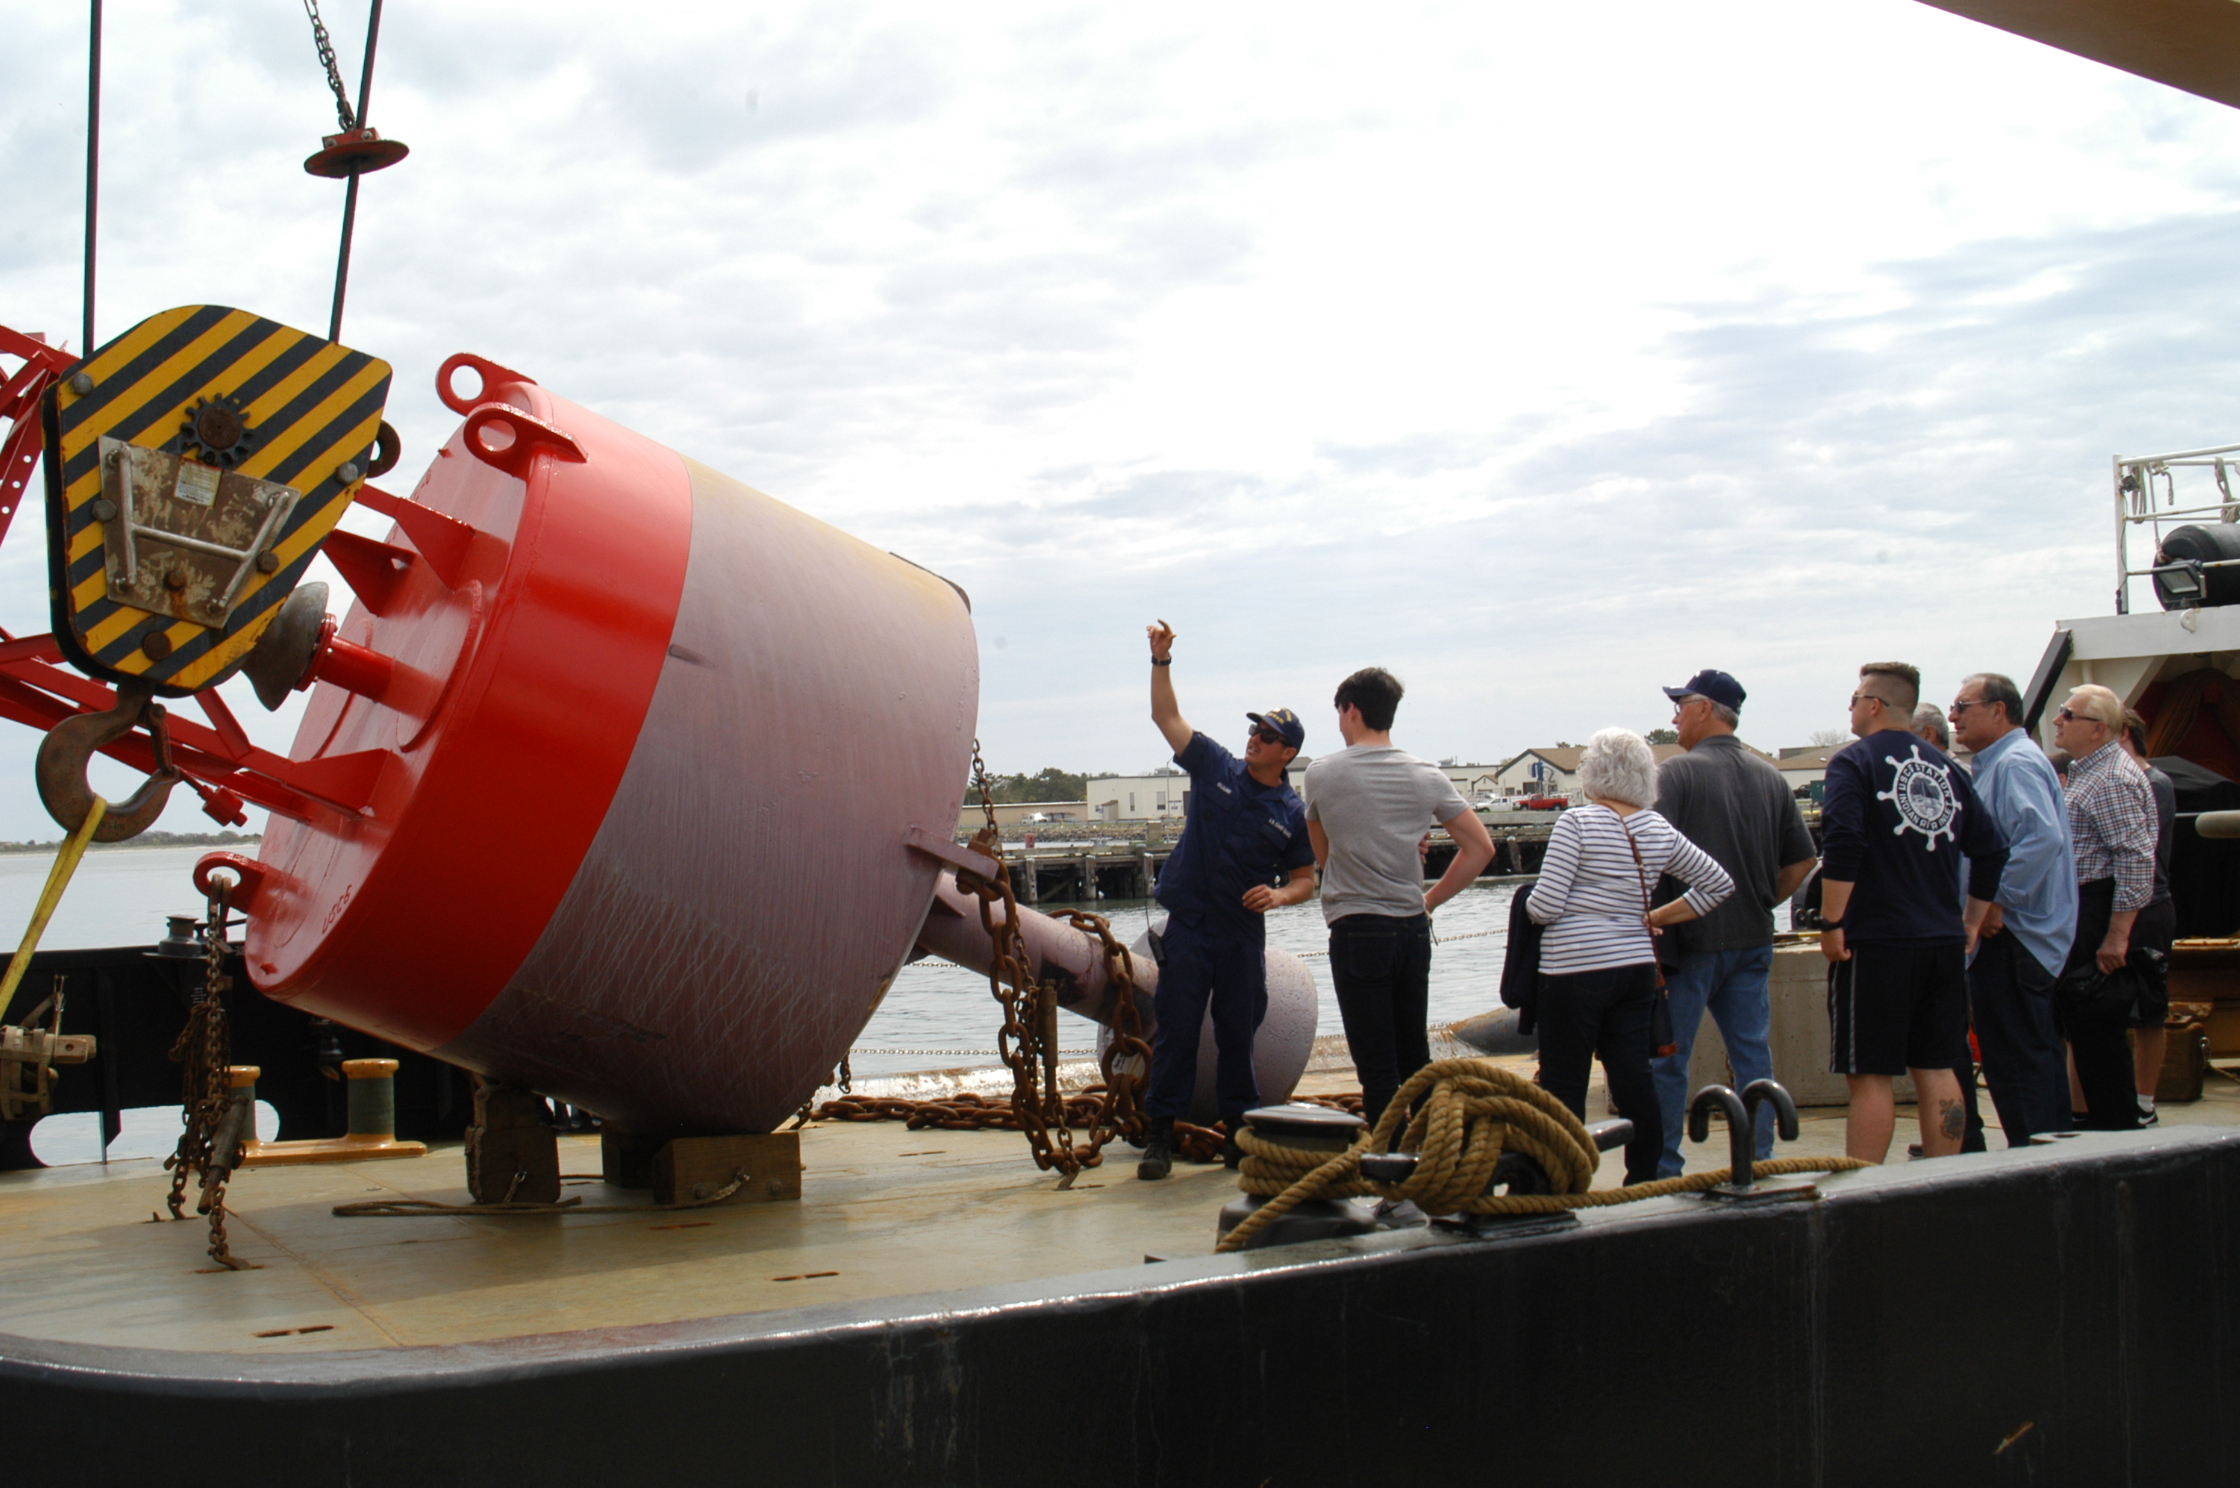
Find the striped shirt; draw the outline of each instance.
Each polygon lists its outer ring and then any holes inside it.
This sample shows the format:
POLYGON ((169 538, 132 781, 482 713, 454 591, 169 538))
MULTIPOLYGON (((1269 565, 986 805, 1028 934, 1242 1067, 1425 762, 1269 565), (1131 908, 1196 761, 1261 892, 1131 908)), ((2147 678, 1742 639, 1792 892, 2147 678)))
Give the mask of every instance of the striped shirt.
POLYGON ((2114 740, 2072 763, 2066 797, 2080 884, 2111 877, 2115 880, 2114 909, 2119 912, 2141 910, 2153 900, 2158 820, 2152 789, 2143 771, 2114 740))
POLYGON ((1668 872, 1690 886, 1683 898, 1701 915, 1725 900, 1734 890, 1729 874, 1652 809, 1623 818, 1607 807, 1592 804, 1567 810, 1556 825, 1526 908, 1532 919, 1548 928, 1541 948, 1541 970, 1548 975, 1566 975, 1655 961, 1653 941, 1645 924, 1646 901, 1643 889, 1668 872))

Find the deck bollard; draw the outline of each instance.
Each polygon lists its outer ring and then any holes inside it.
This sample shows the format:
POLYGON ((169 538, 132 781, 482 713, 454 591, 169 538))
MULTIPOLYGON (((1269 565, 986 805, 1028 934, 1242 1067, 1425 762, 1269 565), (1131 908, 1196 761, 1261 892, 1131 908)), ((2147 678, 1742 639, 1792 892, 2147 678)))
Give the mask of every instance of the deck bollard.
POLYGON ((399 1068, 399 1061, 385 1058, 344 1059, 341 1068, 347 1082, 347 1131, 352 1138, 371 1138, 384 1142, 394 1141, 395 1132, 394 1076, 399 1068))
POLYGON ((239 1168, 426 1155, 424 1143, 399 1141, 396 1137, 394 1078, 401 1064, 390 1058, 344 1059, 340 1065, 347 1084, 347 1134, 339 1138, 261 1142, 254 1137, 254 1067, 239 1067, 230 1074, 246 1068, 249 1078, 247 1123, 242 1128, 239 1168))
MULTIPOLYGON (((1366 1124, 1350 1113, 1313 1105, 1289 1104, 1248 1110, 1244 1117, 1252 1133, 1258 1138, 1319 1159, 1336 1156, 1346 1151, 1366 1124)), ((1369 1212, 1344 1199, 1317 1199, 1303 1202, 1251 1238, 1246 1248, 1253 1249, 1308 1240, 1367 1234, 1377 1227, 1369 1212)), ((1268 1201, 1270 1196, 1247 1194, 1223 1206, 1217 1224, 1217 1238, 1225 1235, 1268 1201)))

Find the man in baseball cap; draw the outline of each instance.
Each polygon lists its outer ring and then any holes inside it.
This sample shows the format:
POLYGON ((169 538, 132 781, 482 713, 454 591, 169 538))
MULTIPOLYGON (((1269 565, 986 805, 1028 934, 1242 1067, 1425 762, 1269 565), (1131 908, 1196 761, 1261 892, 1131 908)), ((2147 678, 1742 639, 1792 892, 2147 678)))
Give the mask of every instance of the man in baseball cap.
POLYGON ((1175 1120, 1187 1112, 1194 1096, 1200 1031, 1210 1005, 1217 1049, 1216 1104, 1230 1134, 1227 1156, 1234 1166, 1243 1113, 1260 1104, 1253 1063, 1254 1035, 1267 1009, 1264 916, 1270 908, 1303 902, 1316 892, 1314 859, 1302 803, 1286 781, 1286 770, 1304 742, 1304 727, 1289 708, 1253 714, 1242 760, 1182 717, 1170 677, 1174 630, 1162 621, 1147 628, 1150 645, 1152 718, 1191 780, 1183 834, 1157 878, 1156 898, 1169 912, 1154 1006, 1156 1025, 1145 1107, 1151 1125, 1138 1171, 1139 1179, 1164 1179, 1171 1169, 1175 1120))
MULTIPOLYGON (((1682 836, 1701 847, 1735 881, 1735 893, 1701 918, 1665 929, 1659 938, 1659 958, 1665 963, 1676 1050, 1651 1064, 1666 1130, 1659 1177, 1680 1175, 1692 1045, 1708 1009, 1725 1040, 1737 1087, 1774 1074, 1769 1047, 1773 920, 1769 906, 1786 900, 1811 871, 1817 855, 1797 802, 1777 768, 1734 737, 1746 692, 1733 675, 1705 668, 1680 686, 1662 688, 1673 703, 1677 741, 1687 752, 1659 764, 1656 809, 1682 836)), ((1768 1125, 1757 1133, 1759 1159, 1770 1155, 1775 1132, 1768 1125)), ((1677 897, 1682 886, 1667 877, 1655 897, 1658 903, 1677 897)))

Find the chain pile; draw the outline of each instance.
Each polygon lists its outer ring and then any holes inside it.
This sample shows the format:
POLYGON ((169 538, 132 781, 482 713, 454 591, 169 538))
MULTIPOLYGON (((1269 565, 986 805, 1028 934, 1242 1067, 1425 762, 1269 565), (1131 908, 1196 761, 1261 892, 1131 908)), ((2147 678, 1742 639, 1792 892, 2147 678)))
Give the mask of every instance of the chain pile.
POLYGON ((184 1220, 184 1189, 190 1172, 200 1175, 201 1193, 196 1208, 210 1219, 210 1257, 229 1269, 251 1269, 248 1263, 231 1256, 225 1224, 225 1188, 243 1133, 226 1129, 233 1103, 226 1073, 231 1055, 222 995, 232 984, 224 969, 227 950, 227 899, 232 880, 224 875, 213 875, 209 894, 204 987, 194 999, 186 1023, 169 1054, 172 1061, 182 1065, 182 1102, 186 1124, 175 1152, 164 1164, 173 1173, 167 1203, 173 1220, 184 1220))

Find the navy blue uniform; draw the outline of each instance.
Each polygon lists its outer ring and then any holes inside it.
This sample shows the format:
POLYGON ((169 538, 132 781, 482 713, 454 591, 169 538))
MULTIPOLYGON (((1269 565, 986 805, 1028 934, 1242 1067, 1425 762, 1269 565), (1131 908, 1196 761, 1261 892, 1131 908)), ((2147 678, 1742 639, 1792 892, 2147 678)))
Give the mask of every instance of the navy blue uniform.
POLYGON ((1255 884, 1277 887, 1314 859, 1302 802, 1287 783, 1268 787, 1253 779, 1243 761, 1200 731, 1175 759, 1192 780, 1183 836, 1159 874, 1155 898, 1170 911, 1155 1005, 1158 1024, 1146 1108, 1153 1119, 1186 1115, 1195 1084, 1201 1028, 1211 1001, 1218 1057, 1217 1096, 1222 1119, 1230 1119, 1260 1103, 1252 1065, 1252 1039, 1266 1008, 1263 916, 1243 906, 1243 896, 1255 884))

